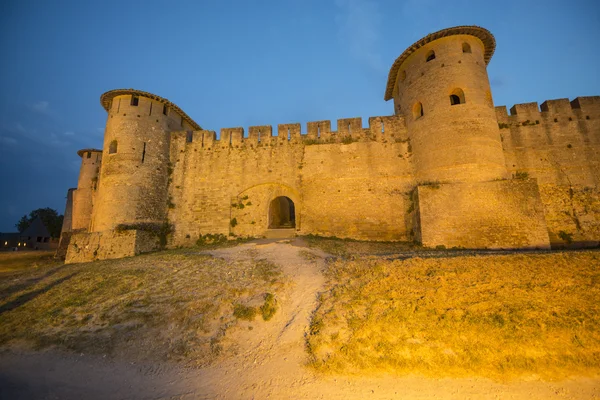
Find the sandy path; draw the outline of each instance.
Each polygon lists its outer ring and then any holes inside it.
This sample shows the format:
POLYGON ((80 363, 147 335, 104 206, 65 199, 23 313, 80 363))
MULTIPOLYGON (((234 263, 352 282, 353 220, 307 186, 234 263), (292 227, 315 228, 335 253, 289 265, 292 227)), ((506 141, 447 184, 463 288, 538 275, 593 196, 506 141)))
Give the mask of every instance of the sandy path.
POLYGON ((484 379, 430 379, 419 377, 384 377, 378 378, 318 377, 304 367, 306 360, 304 337, 318 292, 323 288, 324 280, 321 270, 324 265, 324 253, 300 247, 302 242, 296 240, 291 244, 284 242, 251 243, 231 248, 210 251, 212 255, 230 260, 241 259, 267 259, 282 266, 284 274, 291 280, 282 294, 278 294, 279 310, 270 322, 255 321, 251 331, 239 329, 230 333, 238 345, 236 354, 208 368, 195 370, 159 365, 139 365, 96 357, 63 353, 52 351, 22 354, 11 352, 0 353, 0 399, 108 399, 365 399, 600 399, 600 379, 580 378, 558 382, 522 381, 504 384, 484 379), (301 255, 301 251, 309 251, 318 257, 309 261, 301 255))

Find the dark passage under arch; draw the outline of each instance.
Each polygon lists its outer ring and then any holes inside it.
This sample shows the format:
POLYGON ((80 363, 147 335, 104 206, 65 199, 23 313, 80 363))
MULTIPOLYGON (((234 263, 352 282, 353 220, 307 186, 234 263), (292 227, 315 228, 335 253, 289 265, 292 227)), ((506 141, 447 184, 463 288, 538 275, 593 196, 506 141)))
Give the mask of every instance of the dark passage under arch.
POLYGON ((285 196, 280 196, 271 201, 269 209, 269 229, 284 229, 295 228, 295 206, 292 200, 285 196))

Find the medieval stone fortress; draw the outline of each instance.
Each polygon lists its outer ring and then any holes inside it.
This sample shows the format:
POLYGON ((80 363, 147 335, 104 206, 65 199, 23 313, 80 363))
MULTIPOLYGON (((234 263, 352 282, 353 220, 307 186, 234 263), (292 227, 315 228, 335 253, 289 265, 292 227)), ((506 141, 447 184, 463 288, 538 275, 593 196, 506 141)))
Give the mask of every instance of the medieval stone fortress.
POLYGON ((308 234, 377 241, 413 241, 427 247, 510 249, 562 247, 568 245, 598 246, 600 238, 600 96, 553 100, 515 105, 508 112, 505 106, 494 107, 486 68, 495 50, 495 39, 488 30, 474 26, 459 26, 432 33, 407 48, 391 67, 383 99, 394 101, 394 115, 369 118, 367 129, 360 118, 338 119, 336 131, 332 131, 330 121, 309 122, 303 134, 300 124, 278 124, 276 136, 271 126, 250 126, 246 135, 243 128, 223 128, 218 139, 215 132, 203 129, 175 104, 157 95, 133 89, 112 90, 101 95, 101 103, 108 113, 103 149, 81 149, 82 162, 77 188, 69 191, 60 251, 66 252, 66 263, 130 256, 162 247, 191 246, 206 237, 288 237, 308 234))

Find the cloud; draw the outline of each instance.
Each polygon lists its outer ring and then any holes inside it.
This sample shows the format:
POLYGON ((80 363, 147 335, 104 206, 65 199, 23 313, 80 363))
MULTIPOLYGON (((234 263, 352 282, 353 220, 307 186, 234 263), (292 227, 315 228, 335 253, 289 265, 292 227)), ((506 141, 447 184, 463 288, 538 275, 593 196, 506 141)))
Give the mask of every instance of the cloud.
POLYGON ((369 67, 378 72, 386 73, 386 67, 382 60, 382 56, 378 49, 381 44, 379 27, 383 18, 378 8, 376 3, 368 0, 336 0, 336 5, 339 11, 335 17, 335 21, 338 28, 338 35, 342 41, 348 46, 350 51, 354 57, 362 61, 369 67))
POLYGON ((49 102, 47 101, 40 101, 35 103, 30 107, 37 112, 45 115, 49 115, 50 113, 49 106, 49 102))
POLYGON ((49 135, 50 141, 47 143, 54 146, 62 147, 70 145, 71 143, 68 141, 61 140, 55 133, 52 133, 49 135))
POLYGON ((17 140, 11 137, 4 136, 0 136, 0 143, 2 144, 9 145, 13 145, 17 144, 17 140))
POLYGON ((76 134, 72 131, 67 131, 63 133, 65 134, 63 135, 68 136, 73 136, 76 134))

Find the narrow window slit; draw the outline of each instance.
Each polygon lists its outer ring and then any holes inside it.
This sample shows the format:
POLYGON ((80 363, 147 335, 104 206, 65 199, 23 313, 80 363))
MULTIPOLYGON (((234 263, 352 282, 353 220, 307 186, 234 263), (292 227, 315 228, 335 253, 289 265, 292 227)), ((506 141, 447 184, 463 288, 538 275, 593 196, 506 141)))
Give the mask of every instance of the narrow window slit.
POLYGON ((141 162, 144 163, 146 150, 146 142, 143 143, 143 148, 141 162))

